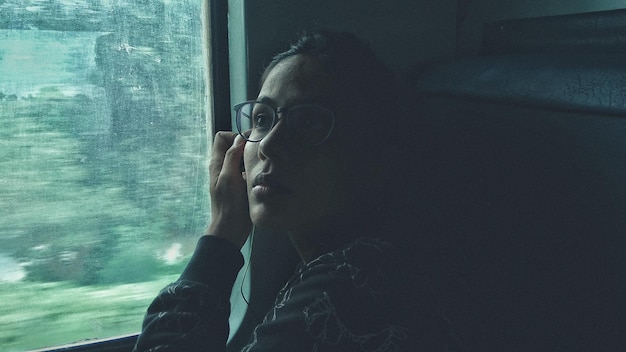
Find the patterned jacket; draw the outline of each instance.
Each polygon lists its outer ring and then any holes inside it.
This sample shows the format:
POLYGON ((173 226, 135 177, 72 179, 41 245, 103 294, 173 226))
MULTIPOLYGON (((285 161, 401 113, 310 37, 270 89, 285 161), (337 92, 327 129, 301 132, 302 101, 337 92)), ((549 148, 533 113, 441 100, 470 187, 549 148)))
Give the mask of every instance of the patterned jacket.
MULTIPOLYGON (((399 351, 449 351, 445 343, 447 328, 427 279, 408 266, 402 251, 387 243, 376 239, 361 238, 336 251, 324 254, 301 266, 278 294, 274 306, 256 328, 243 352, 264 351, 268 352, 295 351, 319 352, 326 351, 359 351, 376 352, 399 351)), ((229 296, 236 276, 243 264, 243 258, 236 248, 224 240, 206 235, 199 242, 195 253, 180 278, 160 292, 148 309, 135 351, 202 351, 219 352, 224 351, 228 334, 229 296)))

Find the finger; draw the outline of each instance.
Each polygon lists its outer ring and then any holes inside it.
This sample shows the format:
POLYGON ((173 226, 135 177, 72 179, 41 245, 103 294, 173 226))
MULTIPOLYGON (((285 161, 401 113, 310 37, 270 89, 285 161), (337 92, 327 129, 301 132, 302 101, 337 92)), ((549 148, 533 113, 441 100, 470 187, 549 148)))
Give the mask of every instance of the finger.
POLYGON ((212 148, 212 153, 211 158, 209 164, 209 174, 211 182, 211 186, 214 187, 218 179, 220 174, 223 167, 225 156, 227 151, 232 145, 236 135, 235 133, 227 132, 219 132, 215 135, 214 142, 212 148))
POLYGON ((241 171, 240 167, 243 156, 245 140, 241 135, 237 135, 232 145, 226 152, 221 171, 219 175, 227 175, 235 177, 240 177, 241 171))

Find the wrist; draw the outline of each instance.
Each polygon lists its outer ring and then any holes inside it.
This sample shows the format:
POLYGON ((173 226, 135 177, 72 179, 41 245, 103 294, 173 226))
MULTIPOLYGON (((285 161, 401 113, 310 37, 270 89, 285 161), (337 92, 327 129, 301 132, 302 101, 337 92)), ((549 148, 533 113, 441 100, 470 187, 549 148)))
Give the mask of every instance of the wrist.
POLYGON ((217 220, 218 221, 211 221, 205 235, 225 239, 231 243, 239 249, 243 246, 250 232, 250 226, 245 226, 230 224, 225 224, 221 221, 217 220))

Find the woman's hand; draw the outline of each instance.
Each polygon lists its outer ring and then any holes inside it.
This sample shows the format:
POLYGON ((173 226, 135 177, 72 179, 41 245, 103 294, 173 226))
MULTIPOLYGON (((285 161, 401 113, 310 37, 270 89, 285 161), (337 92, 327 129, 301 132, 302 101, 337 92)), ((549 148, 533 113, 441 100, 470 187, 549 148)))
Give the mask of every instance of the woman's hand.
POLYGON ((211 210, 212 219, 206 234, 227 239, 239 248, 243 246, 251 230, 252 224, 250 219, 246 183, 242 176, 240 168, 245 144, 245 139, 235 133, 229 132, 218 132, 215 137, 212 149, 212 155, 209 166, 210 182, 211 210))

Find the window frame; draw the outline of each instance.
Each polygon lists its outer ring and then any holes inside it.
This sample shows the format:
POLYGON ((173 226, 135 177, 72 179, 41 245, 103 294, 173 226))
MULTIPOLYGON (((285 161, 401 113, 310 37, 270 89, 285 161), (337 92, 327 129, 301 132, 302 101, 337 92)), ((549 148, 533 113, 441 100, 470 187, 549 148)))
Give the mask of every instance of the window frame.
POLYGON ((207 66, 209 93, 208 110, 212 112, 212 131, 209 127, 208 131, 213 134, 218 131, 225 130, 232 130, 231 115, 230 80, 228 18, 228 0, 204 0, 205 12, 204 10, 205 22, 205 46, 208 51, 207 56, 207 66))
POLYGON ((134 347, 139 333, 132 333, 132 334, 114 337, 100 339, 74 343, 65 345, 34 350, 30 352, 74 352, 78 351, 85 352, 130 352, 134 347))

